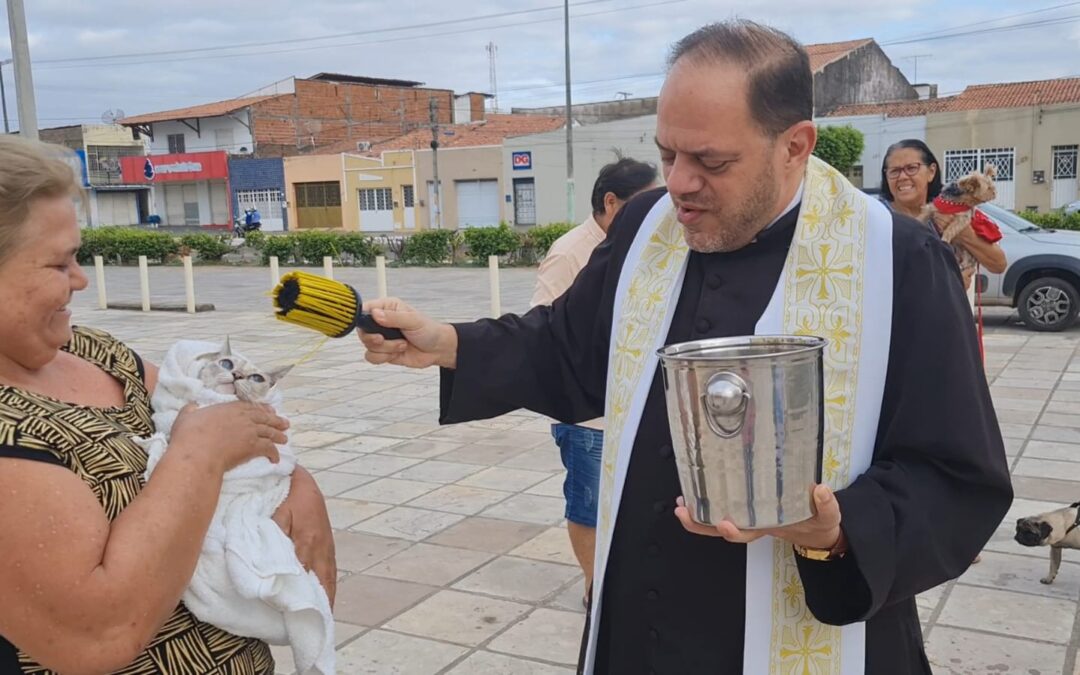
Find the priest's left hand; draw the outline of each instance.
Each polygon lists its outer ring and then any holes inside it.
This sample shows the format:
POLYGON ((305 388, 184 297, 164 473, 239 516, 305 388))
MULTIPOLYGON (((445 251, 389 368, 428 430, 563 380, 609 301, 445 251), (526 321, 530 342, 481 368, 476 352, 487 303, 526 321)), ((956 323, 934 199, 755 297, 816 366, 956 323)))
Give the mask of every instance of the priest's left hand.
POLYGON ((832 490, 827 486, 819 484, 812 489, 811 496, 815 515, 807 520, 795 524, 771 529, 753 530, 741 530, 733 523, 726 520, 715 526, 703 525, 693 521, 682 497, 678 497, 675 514, 686 530, 692 533, 708 536, 721 537, 732 543, 749 543, 765 535, 782 539, 794 545, 815 549, 832 549, 839 541, 842 535, 840 526, 841 518, 839 504, 832 490))
POLYGON ((305 569, 313 571, 326 592, 332 608, 336 592, 337 574, 335 544, 325 501, 313 476, 298 465, 294 470, 288 496, 271 517, 293 542, 298 558, 305 569))

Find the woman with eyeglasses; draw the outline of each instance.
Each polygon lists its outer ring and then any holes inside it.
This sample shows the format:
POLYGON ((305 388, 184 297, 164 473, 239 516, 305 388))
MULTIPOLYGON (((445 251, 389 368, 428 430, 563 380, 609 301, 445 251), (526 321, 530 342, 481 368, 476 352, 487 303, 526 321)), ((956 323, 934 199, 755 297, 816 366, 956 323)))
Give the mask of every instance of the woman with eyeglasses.
MULTIPOLYGON (((919 219, 923 207, 937 196, 942 188, 940 165, 928 146, 920 139, 904 139, 888 147, 882 166, 881 187, 882 198, 893 210, 919 219)), ((1008 267, 1005 254, 999 245, 982 237, 970 229, 961 233, 953 242, 969 251, 983 268, 992 273, 1001 273, 1008 267)), ((964 276, 965 287, 969 292, 969 299, 973 300, 972 271, 964 276)))

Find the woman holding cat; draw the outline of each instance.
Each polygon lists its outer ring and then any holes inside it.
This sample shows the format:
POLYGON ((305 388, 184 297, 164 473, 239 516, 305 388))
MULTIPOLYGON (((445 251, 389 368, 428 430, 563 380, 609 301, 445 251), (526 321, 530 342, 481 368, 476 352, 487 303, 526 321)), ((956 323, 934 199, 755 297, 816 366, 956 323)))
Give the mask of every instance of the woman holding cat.
MULTIPOLYGON (((259 456, 277 460, 276 444, 284 442, 288 423, 266 407, 240 402, 184 410, 174 425, 169 451, 145 485, 146 454, 132 439, 152 433, 150 398, 158 371, 122 343, 99 331, 71 327, 68 303, 88 283, 75 258, 81 239, 72 197, 79 193, 70 166, 60 157, 63 150, 11 136, 0 136, 0 304, 7 314, 0 324, 0 599, 0 672, 127 673, 219 672, 232 674, 273 675, 273 659, 265 643, 232 635, 196 620, 179 601, 191 578, 227 470, 259 456)), ((289 499, 275 518, 297 543, 298 557, 317 572, 333 598, 333 545, 324 504, 311 476, 297 469, 289 499)))
MULTIPOLYGON (((923 141, 915 139, 904 139, 888 147, 881 169, 881 198, 895 211, 920 219, 923 208, 942 192, 942 180, 940 166, 930 149, 923 141)), ((1007 265, 1006 258, 995 237, 990 233, 965 229, 953 242, 969 251, 982 267, 993 273, 1002 273, 1007 265)), ((971 294, 973 271, 965 272, 964 284, 971 294)))

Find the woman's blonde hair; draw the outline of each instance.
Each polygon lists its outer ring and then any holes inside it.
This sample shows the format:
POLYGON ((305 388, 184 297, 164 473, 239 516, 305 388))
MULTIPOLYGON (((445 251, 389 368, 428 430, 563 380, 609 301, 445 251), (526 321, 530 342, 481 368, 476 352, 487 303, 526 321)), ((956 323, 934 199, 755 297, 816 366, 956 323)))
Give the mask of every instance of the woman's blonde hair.
POLYGON ((4 259, 14 248, 21 226, 27 221, 32 204, 38 199, 79 195, 81 189, 78 184, 73 166, 65 157, 78 161, 70 150, 63 147, 30 140, 11 135, 0 135, 0 260, 4 259))

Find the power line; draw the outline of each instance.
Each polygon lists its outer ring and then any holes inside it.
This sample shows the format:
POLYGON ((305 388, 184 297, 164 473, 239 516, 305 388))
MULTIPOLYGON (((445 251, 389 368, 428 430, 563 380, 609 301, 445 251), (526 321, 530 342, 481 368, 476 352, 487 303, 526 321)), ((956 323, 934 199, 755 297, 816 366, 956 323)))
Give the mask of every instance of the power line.
MULTIPOLYGON (((279 54, 382 44, 463 34, 562 21, 561 17, 513 22, 439 32, 346 43, 339 43, 282 49, 267 49, 229 54, 204 54, 205 50, 188 50, 199 52, 199 56, 163 59, 144 59, 139 61, 104 63, 82 63, 83 59, 69 59, 75 63, 41 62, 51 69, 67 69, 135 66, 156 63, 169 63, 279 54)), ((576 13, 573 18, 585 18, 638 9, 682 3, 689 0, 663 0, 661 1, 592 12, 576 13)), ((608 2, 612 0, 591 0, 579 4, 594 4, 598 2, 608 2)), ((453 23, 463 23, 467 20, 454 20, 453 23)), ((481 19, 473 18, 466 21, 473 22, 481 19)), ((266 46, 264 42, 258 46, 266 46)))
MULTIPOLYGON (((444 26, 483 20, 508 17, 563 9, 562 4, 525 10, 520 10, 426 23, 404 25, 350 32, 298 38, 293 38, 274 40, 275 44, 292 44, 401 31, 444 26)), ((250 47, 266 47, 266 41, 149 52, 141 52, 55 59, 38 60, 37 63, 73 63, 126 58, 157 57, 162 56, 238 49, 250 47)), ((582 6, 610 2, 614 0, 581 0, 570 5, 582 6)), ((341 45, 328 45, 328 47, 341 45)))

